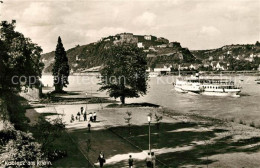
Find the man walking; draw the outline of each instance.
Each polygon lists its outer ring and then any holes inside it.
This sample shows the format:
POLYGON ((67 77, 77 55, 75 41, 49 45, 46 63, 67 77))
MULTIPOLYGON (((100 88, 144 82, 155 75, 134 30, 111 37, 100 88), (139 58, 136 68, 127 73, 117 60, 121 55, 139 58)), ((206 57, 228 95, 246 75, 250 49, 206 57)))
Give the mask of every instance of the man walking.
POLYGON ((102 154, 102 150, 99 155, 98 160, 100 164, 100 167, 104 167, 103 166, 105 162, 105 158, 103 152, 102 154))
POLYGON ((131 155, 129 155, 129 161, 128 159, 129 167, 129 168, 133 168, 133 162, 134 162, 131 155))
POLYGON ((85 108, 81 107, 80 110, 82 116, 83 114, 83 109, 85 108))
POLYGON ((90 134, 91 125, 89 121, 88 126, 88 131, 90 134))
POLYGON ((84 119, 84 121, 87 121, 87 115, 86 110, 83 115, 84 119))
POLYGON ((93 117, 93 121, 96 122, 97 115, 96 112, 94 112, 93 117))

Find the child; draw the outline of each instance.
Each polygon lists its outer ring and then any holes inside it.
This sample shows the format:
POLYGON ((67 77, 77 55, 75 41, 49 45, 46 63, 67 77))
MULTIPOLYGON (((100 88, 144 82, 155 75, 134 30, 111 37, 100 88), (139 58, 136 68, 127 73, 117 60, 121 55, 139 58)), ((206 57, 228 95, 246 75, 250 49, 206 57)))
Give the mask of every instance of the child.
POLYGON ((131 155, 129 155, 129 161, 128 159, 129 167, 129 168, 133 168, 133 162, 134 162, 131 155))

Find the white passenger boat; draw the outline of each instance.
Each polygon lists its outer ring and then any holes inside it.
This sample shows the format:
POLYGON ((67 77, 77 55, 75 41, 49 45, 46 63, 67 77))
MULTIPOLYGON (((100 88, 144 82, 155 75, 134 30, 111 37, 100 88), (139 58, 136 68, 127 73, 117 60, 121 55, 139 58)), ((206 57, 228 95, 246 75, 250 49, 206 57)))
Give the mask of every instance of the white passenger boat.
POLYGON ((193 93, 199 93, 203 90, 200 89, 202 89, 200 85, 199 80, 195 78, 192 78, 186 79, 182 77, 179 77, 176 79, 176 83, 174 84, 175 88, 176 91, 184 93, 192 92, 193 93))
POLYGON ((241 87, 236 86, 233 81, 232 81, 229 79, 216 79, 212 78, 214 79, 200 79, 201 87, 202 85, 203 90, 201 93, 202 95, 219 96, 226 96, 237 97, 241 96, 239 94, 241 91, 241 87))
POLYGON ((215 96, 226 96, 239 97, 239 93, 241 92, 241 88, 236 86, 235 86, 234 82, 229 79, 217 78, 201 78, 197 76, 198 77, 187 77, 189 78, 179 77, 177 78, 175 83, 174 84, 175 90, 179 92, 186 93, 191 92, 200 94, 204 95, 215 96))

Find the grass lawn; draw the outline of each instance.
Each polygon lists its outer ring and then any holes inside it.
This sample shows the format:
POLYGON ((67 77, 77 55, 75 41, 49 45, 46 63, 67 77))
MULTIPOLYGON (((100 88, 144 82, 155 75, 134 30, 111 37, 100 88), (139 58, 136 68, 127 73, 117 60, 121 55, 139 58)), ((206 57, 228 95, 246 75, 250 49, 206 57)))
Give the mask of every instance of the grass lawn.
MULTIPOLYGON (((217 160, 207 160, 207 157, 217 154, 223 154, 237 152, 247 152, 247 153, 259 151, 260 145, 253 148, 247 147, 248 145, 260 142, 260 138, 251 138, 235 142, 232 140, 232 136, 228 136, 221 138, 217 139, 217 134, 221 133, 223 134, 228 133, 228 130, 215 128, 207 131, 203 130, 199 131, 194 131, 193 129, 204 127, 204 128, 208 128, 214 126, 211 124, 201 124, 189 122, 186 123, 182 122, 177 123, 162 123, 159 131, 153 123, 151 129, 151 146, 152 150, 154 149, 156 153, 161 151, 155 149, 164 149, 162 151, 169 151, 166 153, 160 153, 156 155, 158 159, 164 163, 169 167, 180 167, 186 165, 206 165, 214 162, 217 160), (174 131, 174 130, 182 129, 184 131, 174 131), (210 143, 209 143, 212 138, 216 139, 210 143)), ((131 136, 128 132, 127 127, 115 127, 111 128, 113 131, 122 136, 137 146, 144 150, 148 150, 148 125, 144 125, 140 126, 131 126, 131 136)))
POLYGON ((66 150, 68 156, 58 160, 57 160, 51 163, 54 164, 51 166, 56 167, 83 167, 88 168, 92 167, 90 163, 89 163, 81 152, 77 147, 75 143, 71 140, 67 133, 64 133, 60 138, 56 139, 56 141, 52 144, 57 148, 62 150, 66 150))
MULTIPOLYGON (((100 130, 92 130, 91 133, 87 133, 87 129, 78 129, 76 130, 70 130, 69 133, 74 140, 78 143, 78 145, 83 151, 85 155, 88 155, 92 163, 97 163, 97 159, 100 151, 104 153, 107 160, 111 157, 117 155, 128 153, 136 153, 141 152, 133 146, 126 142, 110 131, 106 129, 100 130), (88 146, 87 140, 90 139, 91 148, 88 154, 87 150, 88 146)), ((122 168, 120 167, 125 167, 128 165, 127 161, 129 160, 125 159, 120 162, 114 163, 105 164, 105 167, 109 167, 113 168, 117 167, 122 168)), ((135 166, 140 167, 144 167, 145 164, 144 161, 139 161, 135 160, 135 166)))

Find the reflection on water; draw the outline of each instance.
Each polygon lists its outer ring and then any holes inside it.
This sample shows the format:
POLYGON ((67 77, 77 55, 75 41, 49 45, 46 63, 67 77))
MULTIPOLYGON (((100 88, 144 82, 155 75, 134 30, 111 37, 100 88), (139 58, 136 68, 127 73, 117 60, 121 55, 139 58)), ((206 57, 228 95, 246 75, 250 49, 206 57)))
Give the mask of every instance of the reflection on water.
MULTIPOLYGON (((260 125, 260 85, 256 85, 255 79, 258 77, 248 76, 233 76, 232 78, 238 85, 242 86, 241 98, 223 97, 215 97, 199 95, 188 94, 184 94, 174 91, 172 83, 177 77, 169 76, 165 77, 150 78, 148 91, 146 95, 142 97, 138 98, 126 99, 126 103, 141 102, 146 102, 158 104, 169 108, 173 109, 178 112, 193 113, 197 113, 205 115, 209 115, 214 117, 223 118, 229 118, 227 119, 235 118, 236 121, 242 120, 248 123, 254 121, 256 125, 260 125)), ((107 96, 105 92, 98 92, 100 85, 96 84, 101 80, 93 76, 70 76, 69 79, 70 84, 68 86, 65 90, 70 91, 79 91, 91 93, 95 94, 98 96, 107 96)), ((49 75, 45 75, 41 78, 44 85, 53 86, 52 82, 53 78, 49 75)))

